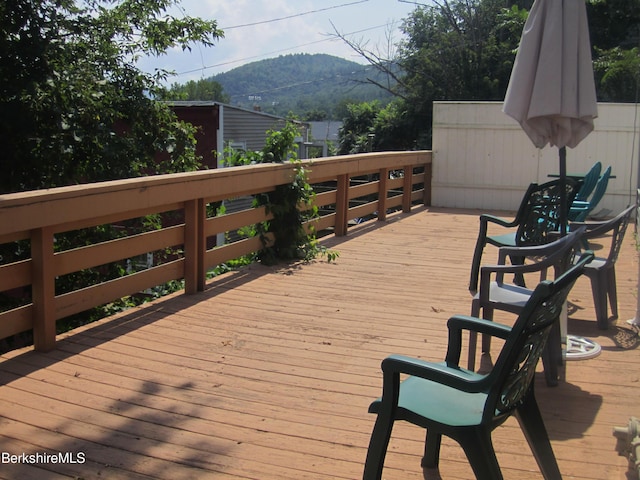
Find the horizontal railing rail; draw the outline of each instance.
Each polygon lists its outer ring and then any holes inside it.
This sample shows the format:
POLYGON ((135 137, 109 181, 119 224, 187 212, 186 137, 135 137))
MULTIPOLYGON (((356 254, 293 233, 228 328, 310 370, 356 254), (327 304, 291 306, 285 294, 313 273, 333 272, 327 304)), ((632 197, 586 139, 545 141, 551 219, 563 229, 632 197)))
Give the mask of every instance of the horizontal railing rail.
MULTIPOLYGON (((239 238, 232 242, 221 241, 228 233, 269 219, 264 207, 246 209, 231 213, 216 213, 215 207, 236 198, 272 191, 276 186, 290 183, 295 173, 295 164, 264 164, 130 179, 11 194, 0 195, 0 246, 24 252, 19 259, 0 258, 0 292, 17 303, 0 311, 0 339, 33 329, 34 348, 45 351, 55 348, 57 320, 64 318, 171 281, 184 279, 186 294, 201 291, 206 287, 207 272, 218 265, 262 249, 263 244, 259 237, 239 238), (98 279, 94 284, 56 293, 56 278, 118 263, 130 273, 112 278, 98 279), (57 243, 56 236, 105 225, 119 228, 123 235, 114 239, 63 249, 57 243), (159 214, 164 219, 158 227, 129 232, 129 223, 141 224, 144 217, 159 214), (135 258, 149 258, 143 268, 138 268, 135 258)), ((309 182, 318 187, 314 203, 323 214, 312 222, 316 232, 329 230, 339 236, 346 235, 349 224, 361 218, 385 219, 388 211, 395 209, 410 210, 413 204, 430 204, 431 187, 431 151, 360 154, 303 161, 309 182)))

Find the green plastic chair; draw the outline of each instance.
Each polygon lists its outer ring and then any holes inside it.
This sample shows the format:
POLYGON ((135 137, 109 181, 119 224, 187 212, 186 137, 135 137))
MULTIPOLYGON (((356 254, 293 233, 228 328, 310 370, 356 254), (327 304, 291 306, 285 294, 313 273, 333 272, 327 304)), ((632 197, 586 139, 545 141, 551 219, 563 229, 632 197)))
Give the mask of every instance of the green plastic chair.
POLYGON ((587 201, 589 196, 593 191, 600 177, 602 166, 601 162, 597 161, 591 168, 584 177, 582 184, 575 197, 574 201, 585 202, 587 201))
MULTIPOLYGON (((527 189, 514 219, 510 221, 488 214, 481 214, 480 219, 480 227, 472 262, 469 284, 469 291, 477 292, 478 278, 483 250, 487 243, 500 247, 507 246, 513 247, 517 246, 540 245, 547 243, 556 238, 551 234, 560 229, 560 205, 562 192, 560 179, 556 179, 540 185, 533 183, 527 189), (489 223, 516 230, 498 235, 488 235, 488 227, 489 223)), ((565 179, 565 193, 567 200, 567 205, 571 205, 576 194, 576 183, 570 179, 565 179)))
POLYGON ((617 287, 616 282, 615 266, 629 222, 637 207, 633 204, 621 212, 615 217, 605 221, 584 223, 580 222, 570 224, 572 229, 587 228, 583 236, 588 245, 588 241, 606 236, 611 236, 609 251, 605 256, 595 258, 590 264, 585 267, 584 274, 590 279, 598 329, 605 330, 609 328, 608 303, 614 319, 618 317, 617 287))
POLYGON ((598 180, 592 195, 588 202, 574 200, 568 214, 568 219, 571 221, 582 222, 586 221, 587 217, 601 201, 606 191, 611 173, 611 166, 609 166, 598 180))
MULTIPOLYGON (((493 321, 494 310, 520 314, 532 295, 533 290, 505 281, 505 274, 535 274, 539 276, 539 281, 546 280, 549 269, 553 270, 555 277, 559 277, 574 261, 576 252, 580 250, 579 244, 587 227, 578 227, 565 236, 541 246, 510 247, 500 247, 497 265, 483 265, 481 268, 479 290, 472 300, 471 315, 493 321), (507 263, 507 258, 533 258, 534 260, 526 264, 511 265, 507 263)), ((558 365, 562 363, 561 338, 559 323, 551 335, 542 358, 547 385, 555 387, 558 383, 558 365)), ((477 334, 470 331, 469 342, 469 354, 467 367, 470 371, 475 369, 477 334)), ((482 353, 490 353, 490 336, 483 336, 482 353)))
POLYGON ((498 480, 503 478, 492 443, 491 432, 514 414, 518 420, 545 479, 560 479, 561 476, 534 393, 534 374, 551 329, 556 322, 569 291, 583 270, 585 264, 593 258, 593 253, 589 252, 582 255, 580 260, 554 281, 543 281, 537 286, 513 327, 469 316, 453 316, 448 320, 449 337, 447 354, 444 363, 434 363, 408 357, 393 355, 382 361, 383 381, 383 396, 371 404, 368 411, 377 415, 368 449, 363 478, 367 480, 381 480, 388 445, 395 420, 404 420, 427 430, 422 467, 433 468, 438 466, 442 434, 452 438, 462 446, 477 479, 498 480), (505 343, 492 370, 486 374, 475 373, 459 366, 464 329, 505 339, 505 343), (404 382, 400 381, 400 375, 409 375, 404 382))

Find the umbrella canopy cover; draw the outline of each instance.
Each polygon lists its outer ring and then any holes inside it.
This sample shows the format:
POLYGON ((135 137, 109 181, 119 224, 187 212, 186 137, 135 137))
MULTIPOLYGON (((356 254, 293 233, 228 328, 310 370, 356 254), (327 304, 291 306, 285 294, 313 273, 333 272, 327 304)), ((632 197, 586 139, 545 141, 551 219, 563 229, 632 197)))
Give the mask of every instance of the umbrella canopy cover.
POLYGON ((548 143, 553 146, 574 148, 594 129, 593 119, 597 117, 597 105, 585 0, 535 0, 525 25, 502 110, 517 121, 536 147, 541 148, 548 143))

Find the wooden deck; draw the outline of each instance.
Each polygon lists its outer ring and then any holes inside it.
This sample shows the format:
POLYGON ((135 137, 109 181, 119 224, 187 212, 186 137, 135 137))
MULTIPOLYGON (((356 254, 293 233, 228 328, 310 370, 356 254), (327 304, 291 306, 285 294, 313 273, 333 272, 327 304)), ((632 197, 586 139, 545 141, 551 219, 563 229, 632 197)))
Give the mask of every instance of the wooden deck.
MULTIPOLYGON (((374 418, 366 412, 369 402, 381 393, 380 361, 390 353, 402 353, 440 362, 446 349, 446 321, 453 313, 469 313, 468 271, 478 226, 477 212, 419 208, 414 211, 356 227, 345 237, 328 239, 328 245, 341 253, 335 265, 324 262, 268 268, 257 265, 215 279, 205 292, 190 296, 176 295, 63 335, 55 351, 43 355, 26 349, 5 354, 0 362, 0 477, 6 479, 202 479, 359 479, 374 418), (63 463, 7 464, 7 455, 51 454, 70 453, 63 463)), ((616 452, 612 427, 627 425, 630 417, 640 415, 640 352, 625 320, 635 316, 638 267, 631 225, 617 270, 620 313, 618 325, 605 332, 596 330, 589 280, 581 277, 570 296, 569 332, 595 339, 604 349, 598 358, 567 363, 566 382, 551 389, 538 377, 538 396, 564 479, 628 479, 628 461, 616 452)), ((395 428, 385 469, 385 479, 468 479, 474 477, 460 448, 448 439, 443 443, 440 472, 420 470, 423 430, 400 422, 395 428)), ((506 479, 540 479, 541 475, 515 419, 493 434, 500 462, 506 479)), ((484 259, 496 258, 489 246, 484 259)))

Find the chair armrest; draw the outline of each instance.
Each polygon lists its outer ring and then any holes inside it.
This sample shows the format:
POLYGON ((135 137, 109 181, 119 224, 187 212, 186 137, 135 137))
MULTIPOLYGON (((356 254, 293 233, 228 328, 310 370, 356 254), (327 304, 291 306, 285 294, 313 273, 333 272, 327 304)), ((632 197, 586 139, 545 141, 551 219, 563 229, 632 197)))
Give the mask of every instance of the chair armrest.
POLYGON ((487 334, 504 339, 505 339, 511 334, 511 327, 490 320, 464 315, 454 315, 448 320, 447 325, 450 336, 452 332, 464 330, 474 331, 478 333, 487 334))
POLYGON ((550 232, 549 235, 553 237, 554 241, 538 245, 516 246, 506 246, 500 247, 498 264, 501 265, 505 263, 507 257, 515 258, 520 257, 540 257, 555 258, 562 252, 578 243, 587 230, 583 223, 576 222, 572 222, 571 226, 571 230, 566 236, 561 236, 560 232, 550 232))
POLYGON ((615 228, 615 226, 611 221, 593 222, 587 222, 577 221, 575 222, 571 222, 570 227, 572 231, 579 228, 584 227, 585 229, 583 236, 586 240, 590 239, 602 237, 615 228))
POLYGON ((495 223, 504 227, 513 227, 517 226, 517 220, 515 219, 509 221, 493 215, 487 214, 480 214, 480 221, 485 223, 490 222, 495 223))
POLYGON ((548 256, 554 252, 550 246, 550 242, 545 244, 524 246, 500 246, 498 263, 503 265, 507 257, 515 258, 516 257, 529 257, 548 256))
POLYGON ((571 209, 585 209, 589 207, 589 202, 587 201, 574 200, 570 206, 571 209))
POLYGON ((478 292, 483 303, 487 302, 489 295, 489 289, 491 285, 491 275, 496 274, 496 282, 502 285, 505 274, 523 275, 527 273, 538 272, 541 274, 541 278, 546 278, 546 273, 554 264, 554 259, 545 258, 542 262, 519 265, 486 265, 481 267, 480 272, 480 279, 478 292))
POLYGON ((498 323, 492 321, 464 315, 455 315, 449 319, 447 323, 448 331, 448 347, 445 359, 447 365, 458 366, 460 359, 462 347, 462 331, 465 330, 485 334, 504 339, 508 337, 511 331, 511 327, 498 323))
POLYGON ((430 362, 410 357, 399 355, 391 355, 382 361, 383 378, 387 381, 392 381, 392 377, 405 374, 429 380, 467 392, 481 391, 484 378, 483 376, 470 371, 453 366, 449 366, 445 363, 440 363, 430 362))
MULTIPOLYGON (((582 205, 578 205, 572 204, 569 209, 569 213, 570 213, 578 215, 584 212, 589 212, 590 208, 588 204, 582 205)), ((579 202, 582 203, 584 202, 579 202)))

